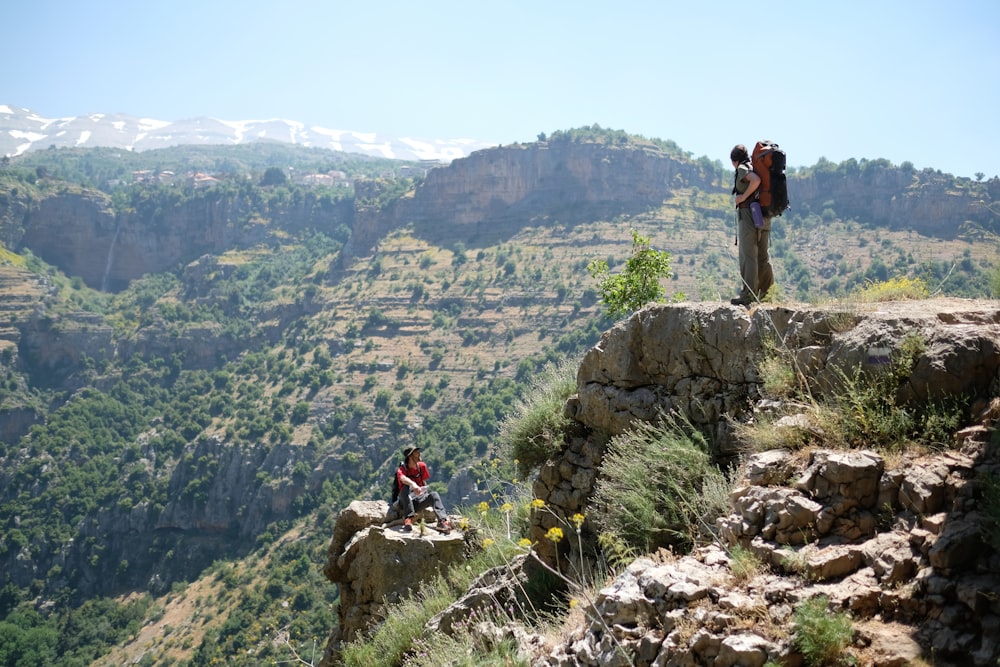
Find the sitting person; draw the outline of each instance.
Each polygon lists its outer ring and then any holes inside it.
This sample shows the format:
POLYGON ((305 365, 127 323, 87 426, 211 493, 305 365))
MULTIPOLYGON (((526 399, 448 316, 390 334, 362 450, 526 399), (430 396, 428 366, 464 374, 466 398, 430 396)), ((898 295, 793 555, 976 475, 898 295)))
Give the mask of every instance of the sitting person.
POLYGON ((421 461, 421 449, 414 446, 407 446, 403 451, 404 459, 397 470, 396 477, 399 491, 398 504, 404 518, 404 530, 412 530, 412 520, 416 512, 431 505, 438 519, 436 527, 441 532, 449 533, 452 528, 438 492, 430 491, 426 486, 430 475, 429 470, 425 463, 421 461))

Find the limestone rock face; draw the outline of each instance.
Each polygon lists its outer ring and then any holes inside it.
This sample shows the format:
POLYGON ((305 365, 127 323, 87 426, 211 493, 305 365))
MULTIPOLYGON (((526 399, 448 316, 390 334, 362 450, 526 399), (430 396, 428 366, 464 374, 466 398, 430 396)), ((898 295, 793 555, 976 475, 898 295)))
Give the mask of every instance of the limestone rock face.
POLYGON ((96 314, 76 311, 57 318, 49 318, 43 310, 31 314, 28 321, 20 327, 20 345, 21 363, 42 378, 45 385, 68 388, 77 386, 72 380, 73 374, 80 371, 82 358, 87 357, 93 360, 110 359, 115 355, 112 327, 105 322, 103 317, 96 314))
POLYGON ((724 420, 748 409, 753 389, 760 381, 753 358, 761 349, 767 331, 743 309, 707 303, 694 303, 679 305, 652 305, 620 322, 603 335, 599 343, 586 354, 577 373, 579 404, 577 419, 588 427, 614 435, 622 432, 635 420, 654 421, 662 411, 678 411, 698 425, 712 425, 720 440, 720 454, 732 454, 734 445, 728 438, 724 420))
POLYGON ((193 461, 203 457, 219 462, 211 474, 194 467, 178 466, 172 473, 168 494, 169 500, 156 522, 156 530, 175 530, 213 535, 229 534, 242 539, 250 539, 261 532, 268 523, 286 516, 293 500, 307 490, 315 490, 321 482, 321 476, 315 474, 297 483, 290 473, 296 463, 308 459, 309 454, 302 445, 237 445, 219 438, 208 438, 199 443, 193 453, 193 461), (259 483, 256 479, 259 472, 266 473, 278 482, 259 483))
POLYGON ((421 583, 432 578, 466 557, 465 536, 460 530, 444 535, 428 527, 433 524, 433 513, 428 510, 420 517, 427 526, 416 525, 408 532, 398 525, 383 525, 388 517, 389 505, 383 501, 354 501, 339 514, 328 551, 328 561, 323 573, 339 587, 338 625, 329 639, 322 665, 333 665, 341 643, 355 639, 360 632, 385 619, 385 606, 417 591, 421 583))
MULTIPOLYGON (((11 580, 24 587, 52 571, 63 570, 62 579, 86 597, 113 594, 117 586, 127 585, 162 593, 177 578, 203 569, 220 557, 249 548, 269 524, 292 515, 294 501, 307 492, 316 492, 328 478, 332 457, 321 458, 309 475, 295 475, 295 465, 315 458, 307 446, 258 444, 238 445, 215 436, 199 442, 192 453, 192 458, 169 469, 168 502, 159 510, 146 501, 132 505, 112 504, 98 509, 80 528, 80 538, 36 556, 4 560, 11 580), (93 562, 89 557, 88 541, 98 540, 104 548, 104 558, 93 562), (164 556, 154 544, 169 540, 172 554, 164 556), (195 463, 202 458, 216 462, 210 469, 195 463), (122 572, 116 566, 125 561, 132 565, 122 572), (67 574, 76 570, 80 577, 71 581, 67 574), (265 473, 271 479, 261 482, 258 474, 265 473)), ((138 478, 156 475, 157 459, 165 455, 156 448, 155 430, 139 437, 140 455, 133 473, 138 478)), ((31 456, 26 448, 16 455, 31 456)), ((0 473, 0 484, 7 482, 0 473)), ((86 453, 79 453, 81 462, 86 453)))
MULTIPOLYGON (((962 223, 967 220, 990 226, 995 223, 987 218, 988 208, 971 193, 951 186, 951 176, 925 169, 920 172, 893 167, 873 161, 864 166, 856 165, 837 178, 821 171, 794 180, 795 200, 808 203, 816 211, 823 201, 835 200, 837 210, 844 218, 861 217, 877 221, 894 229, 912 230, 934 236, 951 236, 958 233, 962 223)), ((995 200, 1000 188, 1000 181, 992 179, 988 185, 988 191, 995 200)))
POLYGON ((994 665, 1000 654, 994 630, 1000 626, 1000 605, 994 592, 1000 589, 1000 559, 982 540, 983 519, 974 500, 977 491, 963 479, 980 479, 1000 469, 1000 459, 985 441, 965 440, 959 456, 950 451, 899 464, 905 475, 928 469, 943 471, 942 496, 950 499, 948 512, 927 517, 899 506, 891 520, 875 521, 872 476, 893 475, 874 451, 816 451, 809 460, 796 464, 787 451, 782 461, 774 452, 753 456, 742 469, 758 470, 763 460, 792 469, 798 488, 753 484, 746 475, 732 496, 732 513, 719 520, 719 541, 683 557, 639 558, 599 591, 587 613, 590 624, 576 629, 532 663, 536 667, 570 667, 608 665, 727 665, 800 664, 802 657, 795 648, 789 626, 799 602, 826 595, 830 612, 849 612, 861 665, 910 665, 921 655, 948 661, 965 657, 970 665, 994 665), (763 567, 757 572, 739 576, 734 565, 736 545, 750 551, 763 567))
POLYGON ((24 226, 24 234, 16 248, 26 246, 48 262, 63 269, 67 274, 80 276, 89 287, 100 288, 105 271, 109 249, 117 227, 116 217, 111 205, 111 197, 99 191, 82 190, 44 198, 37 202, 28 222, 24 226))
MULTIPOLYGON (((766 632, 733 632, 739 618, 757 618, 781 627, 799 602, 821 593, 864 625, 858 637, 873 665, 905 664, 929 646, 942 655, 975 656, 975 664, 994 664, 1000 653, 993 631, 1000 626, 1000 607, 990 591, 1000 590, 1000 561, 983 539, 979 481, 1000 473, 994 434, 998 412, 974 407, 1000 395, 1000 302, 946 299, 839 309, 760 307, 748 311, 717 304, 652 305, 615 325, 583 359, 577 375, 577 395, 567 402, 566 413, 597 435, 569 437, 562 452, 542 467, 533 491, 553 511, 532 518, 531 535, 540 557, 553 565, 567 556, 546 545, 545 530, 588 505, 604 454, 598 443, 641 420, 655 420, 662 411, 676 411, 715 436, 716 459, 740 462, 744 477, 730 497, 731 514, 717 523, 719 543, 666 565, 638 560, 601 592, 588 617, 604 619, 578 629, 535 665, 565 666, 621 664, 654 665, 758 664, 802 660, 786 640, 766 632), (761 407, 757 366, 766 344, 779 347, 796 360, 813 396, 844 390, 843 377, 885 373, 888 360, 910 355, 895 399, 903 403, 959 396, 969 403, 971 416, 983 421, 956 434, 956 448, 888 464, 878 452, 815 450, 804 462, 789 450, 773 450, 744 458, 729 423, 752 418, 761 407), (748 550, 771 571, 741 586, 730 570, 726 550, 738 545, 748 550), (694 634, 676 629, 681 617, 699 626, 694 634), (691 610, 694 600, 712 602, 691 610)), ((805 419, 786 418, 785 428, 816 431, 805 419)))
POLYGON ((18 249, 27 248, 70 275, 80 276, 87 285, 96 289, 115 290, 123 288, 130 281, 148 273, 157 273, 194 260, 205 253, 220 253, 232 248, 263 242, 276 230, 266 222, 270 219, 280 219, 282 228, 296 230, 307 227, 329 230, 351 221, 353 210, 343 204, 326 203, 310 197, 280 210, 261 210, 239 194, 220 191, 208 191, 194 195, 177 205, 154 210, 139 209, 120 213, 113 211, 110 195, 94 190, 81 190, 60 193, 42 198, 3 228, 5 233, 15 236, 12 245, 18 249))
POLYGON ((418 232, 431 238, 468 239, 493 238, 532 223, 533 218, 558 217, 562 223, 571 223, 582 216, 597 217, 610 212, 614 215, 642 210, 665 200, 676 182, 707 189, 719 185, 715 174, 697 164, 670 156, 655 146, 611 146, 595 143, 559 141, 550 141, 485 149, 453 162, 447 169, 432 169, 410 199, 401 200, 393 215, 397 225, 413 221, 418 232))
MULTIPOLYGON (((652 304, 614 325, 584 357, 577 372, 577 394, 566 403, 566 414, 593 432, 616 436, 637 421, 655 421, 662 413, 676 412, 709 434, 718 461, 736 461, 742 448, 731 424, 753 418, 763 381, 757 369, 766 349, 780 349, 794 361, 814 397, 843 389, 845 375, 886 373, 888 360, 908 355, 909 372, 900 382, 896 400, 904 403, 951 396, 982 397, 1000 395, 1000 302, 962 299, 937 299, 840 308, 766 306, 750 309, 710 303, 652 304)), ((944 492, 948 467, 942 464, 883 474, 883 462, 867 454, 829 454, 815 461, 798 486, 799 510, 807 500, 829 502, 830 509, 815 517, 815 528, 829 529, 834 522, 849 522, 858 535, 869 530, 877 507, 900 507, 922 513, 940 512, 951 500, 944 492)), ((570 438, 563 452, 540 469, 533 493, 558 511, 554 514, 569 517, 587 505, 605 452, 594 437, 570 438)), ((792 474, 780 452, 770 452, 747 472, 754 484, 780 484, 792 474)), ((810 532, 798 530, 811 519, 786 507, 787 517, 767 524, 767 531, 804 541, 810 532)), ((532 520, 532 539, 545 546, 539 552, 555 566, 556 550, 549 548, 543 535, 560 519, 543 512, 532 520)), ((782 420, 787 428, 812 430, 804 415, 782 420)))
POLYGON ((577 374, 578 399, 575 418, 588 427, 614 435, 625 430, 634 420, 654 421, 660 411, 676 411, 714 434, 718 458, 729 458, 738 452, 728 423, 750 413, 762 380, 756 368, 768 343, 788 350, 796 359, 815 396, 839 389, 852 374, 884 372, 887 355, 913 354, 912 369, 899 390, 899 400, 912 401, 971 394, 982 395, 997 381, 1000 367, 1000 302, 957 299, 920 301, 886 303, 852 309, 766 306, 751 310, 705 303, 650 305, 617 324, 585 355, 577 374))

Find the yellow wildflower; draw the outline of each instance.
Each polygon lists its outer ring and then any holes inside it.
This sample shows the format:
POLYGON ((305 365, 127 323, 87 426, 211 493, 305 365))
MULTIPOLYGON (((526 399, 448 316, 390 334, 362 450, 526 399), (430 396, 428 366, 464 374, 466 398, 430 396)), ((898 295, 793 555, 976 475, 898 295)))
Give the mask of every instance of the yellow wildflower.
POLYGON ((569 601, 569 609, 573 609, 579 605, 579 601, 575 598, 571 598, 569 601))
POLYGON ((482 515, 485 515, 489 510, 489 506, 487 502, 483 501, 477 505, 478 512, 482 515))
POLYGON ((536 498, 531 501, 531 507, 534 509, 541 509, 545 507, 545 503, 542 499, 536 498))
POLYGON ((527 538, 521 538, 518 543, 518 547, 519 546, 526 549, 530 549, 533 543, 527 538))
POLYGON ((490 538, 485 538, 483 541, 483 548, 487 548, 494 544, 494 540, 490 538))
POLYGON ((501 506, 500 510, 505 513, 509 513, 513 510, 513 506, 511 503, 507 502, 501 506))
POLYGON ((575 525, 578 532, 585 520, 584 514, 577 513, 572 516, 571 520, 575 525))
POLYGON ((556 526, 550 528, 546 534, 546 538, 556 543, 562 539, 564 535, 562 529, 556 526))

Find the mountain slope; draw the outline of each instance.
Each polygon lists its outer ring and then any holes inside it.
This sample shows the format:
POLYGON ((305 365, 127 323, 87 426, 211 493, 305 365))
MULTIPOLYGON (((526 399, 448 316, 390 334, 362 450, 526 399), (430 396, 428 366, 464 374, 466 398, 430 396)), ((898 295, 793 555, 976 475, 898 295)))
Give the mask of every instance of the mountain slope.
MULTIPOLYGON (((319 563, 331 513, 357 497, 380 497, 403 442, 423 444, 439 489, 453 502, 471 502, 489 491, 477 483, 479 464, 491 454, 496 427, 546 361, 582 353, 607 326, 586 264, 597 257, 619 267, 629 253, 631 227, 671 252, 676 277, 667 288, 700 300, 727 299, 737 274, 725 172, 648 141, 568 135, 543 142, 492 149, 413 178, 349 173, 351 186, 335 193, 294 183, 262 186, 260 172, 228 175, 209 188, 139 183, 80 188, 77 168, 57 161, 80 148, 28 153, 0 171, 3 304, 31 303, 8 309, 0 373, 6 391, 0 404, 0 515, 8 519, 0 541, 1 585, 10 593, 0 611, 54 608, 61 613, 107 595, 166 595, 199 577, 227 577, 231 569, 214 561, 245 563, 232 578, 246 607, 231 613, 232 599, 217 606, 224 637, 205 641, 222 654, 249 640, 249 617, 279 616, 301 594, 296 619, 318 629, 330 601, 307 598, 293 572, 301 561, 319 563), (252 567, 272 545, 281 552, 281 571, 252 567), (304 529, 309 541, 284 543, 291 528, 304 529), (51 176, 64 170, 70 182, 51 176)), ((774 232, 774 257, 784 297, 844 294, 865 281, 915 272, 956 293, 982 295, 996 258, 990 216, 968 205, 990 197, 990 186, 876 165, 886 176, 875 193, 841 166, 794 175, 793 193, 822 178, 822 186, 796 197, 774 232), (933 231, 896 230, 859 216, 866 200, 928 203, 897 210, 940 210, 930 182, 958 193, 933 231), (982 237, 960 236, 965 220, 978 224, 982 237)), ((201 648, 194 644, 179 653, 192 658, 201 648)))
POLYGON ((230 121, 211 118, 198 118, 174 121, 141 118, 122 113, 109 114, 99 113, 63 118, 47 118, 29 109, 0 103, 0 154, 15 156, 31 151, 53 147, 111 147, 134 151, 142 151, 180 145, 233 145, 252 142, 273 141, 401 160, 426 160, 447 162, 489 145, 485 142, 471 139, 428 139, 388 137, 377 133, 330 129, 316 126, 308 127, 298 121, 279 119, 230 121))

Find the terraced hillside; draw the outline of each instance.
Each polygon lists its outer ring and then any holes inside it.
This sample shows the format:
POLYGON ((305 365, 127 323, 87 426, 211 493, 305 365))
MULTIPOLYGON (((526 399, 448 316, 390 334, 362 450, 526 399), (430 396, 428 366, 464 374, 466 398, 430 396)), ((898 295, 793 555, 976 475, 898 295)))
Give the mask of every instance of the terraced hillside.
MULTIPOLYGON (((163 221, 183 219, 185 233, 210 226, 235 242, 216 253, 173 237, 168 246, 184 260, 102 292, 20 244, 36 196, 58 197, 61 183, 34 177, 31 197, 5 190, 0 268, 0 365, 5 389, 0 407, 0 591, 0 620, 74 636, 69 622, 107 608, 121 611, 121 625, 98 640, 80 629, 78 643, 60 653, 94 661, 111 646, 133 640, 132 655, 205 664, 269 646, 272 657, 290 659, 289 649, 328 634, 334 597, 319 574, 333 515, 354 498, 385 496, 387 475, 405 442, 425 446, 437 488, 453 502, 472 502, 491 491, 480 470, 495 457, 496 427, 549 362, 580 356, 610 325, 586 265, 603 258, 617 271, 631 250, 632 228, 671 254, 673 273, 666 290, 692 300, 722 300, 734 295, 738 273, 732 215, 723 172, 674 151, 656 158, 678 162, 659 198, 645 185, 643 206, 612 207, 643 177, 604 179, 609 195, 592 207, 563 188, 555 205, 536 192, 497 214, 502 226, 481 221, 450 227, 441 207, 399 205, 429 195, 424 181, 387 178, 364 202, 289 185, 257 187, 243 179, 220 185, 228 194, 133 189, 93 195, 106 212, 141 200, 148 218, 129 209, 131 242, 154 253, 157 239, 182 233, 163 221), (197 613, 152 635, 133 626, 161 621, 176 603, 197 613), (162 207, 175 200, 198 201, 184 210, 214 212, 205 220, 162 207), (240 217, 228 221, 211 204, 236 200, 240 217), (351 246, 364 223, 371 243, 351 246)), ((986 225, 973 237, 955 231, 935 237, 839 214, 839 202, 794 200, 792 210, 775 223, 772 245, 778 285, 775 301, 819 300, 846 295, 867 281, 915 274, 946 295, 986 296, 996 269, 997 244, 986 225)), ((114 217, 100 217, 91 227, 107 237, 85 261, 105 271, 115 233, 114 217)), ((472 168, 455 180, 497 206, 472 168)), ((515 169, 528 148, 503 162, 515 169)))

